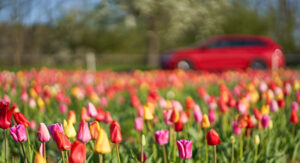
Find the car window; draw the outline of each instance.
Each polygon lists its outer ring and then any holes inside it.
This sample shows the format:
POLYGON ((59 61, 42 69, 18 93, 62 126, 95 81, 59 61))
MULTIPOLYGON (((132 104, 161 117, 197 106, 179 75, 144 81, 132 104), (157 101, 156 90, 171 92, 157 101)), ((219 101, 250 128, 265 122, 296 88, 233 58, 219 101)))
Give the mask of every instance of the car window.
POLYGON ((212 43, 207 46, 209 48, 219 48, 230 47, 251 46, 264 46, 268 45, 264 42, 259 40, 220 40, 216 41, 212 43))

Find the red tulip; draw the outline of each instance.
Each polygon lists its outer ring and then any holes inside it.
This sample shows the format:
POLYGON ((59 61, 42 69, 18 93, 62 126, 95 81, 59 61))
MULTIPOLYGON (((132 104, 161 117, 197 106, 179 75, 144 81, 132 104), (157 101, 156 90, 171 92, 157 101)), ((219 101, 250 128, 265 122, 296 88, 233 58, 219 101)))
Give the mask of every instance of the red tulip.
POLYGON ((105 114, 105 118, 104 122, 108 124, 112 122, 112 118, 110 112, 106 111, 105 114))
POLYGON ((12 106, 9 110, 9 103, 5 101, 0 101, 0 128, 5 129, 9 128, 11 125, 11 115, 15 107, 16 106, 12 106))
POLYGON ((172 111, 170 118, 169 122, 170 120, 172 123, 176 123, 179 119, 179 114, 178 110, 174 108, 172 111))
POLYGON ((14 118, 17 123, 18 124, 22 124, 26 127, 27 127, 31 124, 30 123, 24 115, 20 112, 14 112, 13 115, 14 118))
POLYGON ((56 130, 54 134, 53 141, 54 139, 56 143, 58 148, 62 151, 63 150, 70 150, 71 148, 71 143, 69 139, 64 135, 64 133, 57 131, 56 130))
POLYGON ((290 122, 294 124, 297 124, 299 122, 297 114, 298 113, 294 110, 292 110, 290 118, 290 122))
POLYGON ((253 111, 253 113, 256 119, 259 120, 260 120, 262 116, 260 112, 257 108, 254 108, 253 111))
POLYGON ((80 142, 76 140, 72 145, 71 148, 71 150, 69 158, 69 163, 84 163, 86 159, 86 149, 85 144, 80 142))
POLYGON ((284 99, 281 99, 277 101, 278 105, 281 109, 284 109, 285 105, 285 103, 284 99))
MULTIPOLYGON (((143 162, 146 162, 147 158, 146 154, 147 153, 143 152, 143 162)), ((139 157, 139 161, 142 162, 142 156, 141 158, 142 154, 142 152, 139 157)))
POLYGON ((206 139, 208 145, 217 145, 221 143, 221 141, 217 132, 213 129, 211 129, 211 130, 207 132, 206 139))
POLYGON ((101 122, 105 120, 105 112, 102 108, 98 108, 97 110, 97 114, 95 118, 96 118, 97 121, 101 122))
POLYGON ((183 129, 183 122, 180 120, 178 120, 175 124, 175 131, 178 132, 182 131, 183 129))
POLYGON ((116 121, 114 120, 111 124, 110 126, 111 140, 113 143, 120 143, 122 142, 122 138, 120 124, 116 121))

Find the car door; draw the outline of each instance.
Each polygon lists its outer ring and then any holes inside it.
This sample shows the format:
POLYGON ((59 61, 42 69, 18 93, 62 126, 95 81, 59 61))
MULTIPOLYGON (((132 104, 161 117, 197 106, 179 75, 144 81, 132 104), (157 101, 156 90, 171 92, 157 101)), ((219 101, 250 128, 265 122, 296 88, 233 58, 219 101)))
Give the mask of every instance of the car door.
POLYGON ((228 69, 226 68, 230 67, 230 62, 231 62, 228 57, 228 56, 230 53, 230 41, 225 39, 219 39, 221 40, 216 40, 211 42, 204 47, 203 47, 199 53, 200 54, 199 59, 201 61, 199 65, 200 70, 201 69, 214 70, 219 70, 228 69))

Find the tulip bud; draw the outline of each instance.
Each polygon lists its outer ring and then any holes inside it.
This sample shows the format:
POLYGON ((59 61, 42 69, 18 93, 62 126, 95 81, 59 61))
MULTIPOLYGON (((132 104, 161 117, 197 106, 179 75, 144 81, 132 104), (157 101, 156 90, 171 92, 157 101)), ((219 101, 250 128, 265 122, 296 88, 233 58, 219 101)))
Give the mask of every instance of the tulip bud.
POLYGON ((78 132, 77 139, 84 143, 86 143, 90 141, 91 139, 91 135, 89 130, 88 123, 85 121, 81 121, 78 132))
POLYGON ((37 136, 39 140, 39 141, 44 142, 48 142, 51 138, 48 130, 45 124, 44 123, 40 123, 40 124, 37 131, 37 136))
POLYGON ((205 129, 210 127, 210 123, 207 115, 205 114, 204 113, 203 118, 201 122, 201 123, 202 128, 206 128, 205 129))
POLYGON ((98 153, 99 154, 106 154, 111 152, 111 149, 110 145, 106 132, 101 128, 99 132, 99 135, 96 141, 94 148, 94 152, 98 153))
POLYGON ((97 111, 94 105, 95 104, 93 104, 90 102, 88 102, 87 107, 88 115, 91 117, 96 117, 97 115, 97 111))
POLYGON ((85 144, 80 142, 76 140, 71 146, 71 150, 69 158, 69 163, 84 163, 86 159, 86 149, 85 144))
POLYGON ((298 111, 299 105, 298 107, 298 103, 294 101, 293 103, 292 101, 291 108, 292 110, 297 111, 298 111))
POLYGON ((70 110, 68 116, 68 122, 72 123, 70 124, 75 124, 76 122, 76 114, 74 110, 70 110))
POLYGON ((194 110, 194 118, 196 122, 201 122, 203 117, 202 118, 202 113, 200 108, 199 105, 195 105, 194 110))
POLYGON ((144 120, 152 120, 153 118, 153 109, 152 111, 151 107, 147 106, 144 106, 144 120))
POLYGON ((120 124, 116 121, 114 120, 111 124, 110 129, 111 137, 111 141, 114 143, 120 143, 122 142, 122 138, 120 124))
POLYGON ((142 118, 140 117, 136 118, 135 119, 135 129, 138 131, 142 131, 143 129, 143 125, 144 123, 142 118))
POLYGON ((92 139, 96 140, 98 137, 100 129, 100 126, 98 122, 96 121, 92 122, 90 124, 90 131, 92 139))
POLYGON ((142 136, 142 146, 144 147, 146 145, 146 141, 144 133, 142 136))
POLYGON ((213 123, 215 122, 215 116, 216 118, 215 113, 211 108, 209 111, 208 117, 210 122, 213 123))
POLYGON ((235 137, 232 135, 230 138, 231 143, 234 144, 235 142, 235 137))
POLYGON ((183 124, 181 120, 178 120, 175 124, 175 131, 178 132, 182 131, 183 129, 183 124))
POLYGON ((87 112, 86 108, 82 108, 81 111, 81 120, 88 121, 90 120, 90 118, 88 114, 88 110, 87 112))
POLYGON ((207 132, 206 139, 208 145, 217 145, 221 143, 221 141, 217 132, 213 129, 211 129, 211 130, 207 132))
POLYGON ((178 110, 174 108, 172 111, 171 115, 170 120, 172 123, 176 123, 179 119, 179 114, 178 110))
POLYGON ((260 139, 258 135, 255 135, 254 140, 255 144, 258 145, 260 144, 260 139))
POLYGON ((264 128, 267 128, 269 126, 270 118, 268 115, 264 115, 263 117, 262 115, 261 123, 264 128))
POLYGON ((74 138, 76 135, 76 131, 72 123, 68 121, 64 120, 63 125, 64 130, 65 134, 68 138, 74 138))

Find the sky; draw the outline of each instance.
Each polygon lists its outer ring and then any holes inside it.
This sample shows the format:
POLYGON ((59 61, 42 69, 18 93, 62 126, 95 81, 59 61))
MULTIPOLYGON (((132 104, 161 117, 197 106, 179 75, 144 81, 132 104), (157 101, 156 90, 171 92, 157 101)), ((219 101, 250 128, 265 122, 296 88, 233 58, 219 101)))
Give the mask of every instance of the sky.
POLYGON ((13 11, 17 11, 23 15, 25 15, 23 21, 23 23, 28 25, 36 23, 49 23, 49 21, 56 19, 64 13, 69 11, 72 9, 89 9, 95 6, 95 4, 99 3, 101 0, 0 0, 0 22, 10 22, 12 19, 15 12, 13 11), (17 8, 13 6, 18 6, 17 8))

